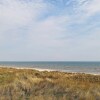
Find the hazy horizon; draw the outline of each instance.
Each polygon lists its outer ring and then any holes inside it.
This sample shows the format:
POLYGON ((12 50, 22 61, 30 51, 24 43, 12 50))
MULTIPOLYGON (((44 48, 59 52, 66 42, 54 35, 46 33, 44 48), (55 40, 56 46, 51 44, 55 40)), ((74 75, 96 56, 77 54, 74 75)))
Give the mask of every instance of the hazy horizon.
POLYGON ((5 61, 0 61, 1 62, 100 62, 100 61, 91 61, 93 60, 89 61, 80 61, 82 60, 78 61, 80 60, 73 61, 69 60, 71 61, 66 61, 56 60, 58 61, 54 60, 56 61, 44 60, 38 61, 40 60, 34 61, 36 60, 32 61, 27 61, 29 60, 25 61, 25 60, 20 61, 16 60, 17 61, 13 60, 7 60, 9 61, 3 60, 5 61))
POLYGON ((0 61, 100 61, 100 0, 0 0, 0 61))

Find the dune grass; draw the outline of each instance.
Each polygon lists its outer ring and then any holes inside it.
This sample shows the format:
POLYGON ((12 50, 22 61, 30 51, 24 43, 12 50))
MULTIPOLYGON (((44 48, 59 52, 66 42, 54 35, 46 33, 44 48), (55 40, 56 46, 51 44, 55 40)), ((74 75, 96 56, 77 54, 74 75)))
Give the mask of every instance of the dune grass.
POLYGON ((40 71, 29 69, 23 69, 5 68, 0 68, 0 100, 100 100, 100 75, 95 75, 75 73, 69 73, 54 71, 49 72, 45 71, 40 71))

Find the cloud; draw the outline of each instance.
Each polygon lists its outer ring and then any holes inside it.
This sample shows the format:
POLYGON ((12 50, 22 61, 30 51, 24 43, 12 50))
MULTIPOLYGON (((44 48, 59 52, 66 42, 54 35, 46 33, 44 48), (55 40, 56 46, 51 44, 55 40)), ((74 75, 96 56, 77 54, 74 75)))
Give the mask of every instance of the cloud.
POLYGON ((87 12, 89 16, 93 15, 99 12, 100 14, 100 0, 92 0, 88 6, 88 7, 85 8, 85 9, 87 12))
POLYGON ((78 20, 79 24, 81 22, 85 22, 93 16, 94 16, 99 13, 100 13, 100 0, 78 0, 78 4, 79 4, 76 10, 77 13, 76 16, 77 14, 76 18, 78 19, 79 17, 79 22, 78 20))
POLYGON ((19 29, 23 28, 28 27, 28 26, 33 20, 33 23, 37 20, 39 15, 44 12, 46 11, 44 10, 48 8, 47 7, 44 3, 40 2, 24 2, 23 0, 23 2, 16 0, 4 0, 0 1, 2 2, 0 5, 0 34, 2 38, 1 40, 5 39, 4 40, 5 42, 6 38, 8 41, 8 38, 12 39, 13 37, 16 41, 15 37, 16 39, 16 36, 20 36, 21 32, 20 34, 20 31, 23 32, 19 29))
POLYGON ((100 60, 99 52, 100 48, 99 41, 100 36, 99 33, 100 31, 98 27, 100 26, 99 19, 100 18, 96 15, 100 13, 99 0, 66 0, 68 1, 62 0, 54 0, 56 1, 50 0, 12 0, 1 0, 0 3, 0 56, 1 54, 0 60, 96 60, 100 60), (98 23, 95 21, 96 19, 98 23))

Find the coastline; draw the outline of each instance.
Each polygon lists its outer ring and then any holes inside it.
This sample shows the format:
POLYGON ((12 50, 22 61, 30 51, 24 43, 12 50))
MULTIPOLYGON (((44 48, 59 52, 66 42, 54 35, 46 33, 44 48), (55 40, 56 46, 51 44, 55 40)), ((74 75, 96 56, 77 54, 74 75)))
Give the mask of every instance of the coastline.
POLYGON ((34 67, 33 68, 31 67, 27 67, 19 66, 21 67, 15 66, 1 66, 0 64, 0 68, 8 68, 21 69, 27 69, 36 70, 42 72, 40 71, 44 71, 53 72, 51 71, 56 72, 60 72, 64 73, 62 72, 66 73, 79 74, 83 74, 96 75, 100 75, 100 73, 93 73, 81 72, 77 72, 70 70, 65 71, 67 70, 60 70, 52 69, 44 68, 46 69, 42 68, 38 68, 34 67))
POLYGON ((11 66, 0 66, 0 68, 8 68, 21 69, 29 69, 41 71, 49 71, 47 72, 52 71, 57 71, 55 70, 47 69, 37 68, 27 67, 23 67, 11 66))

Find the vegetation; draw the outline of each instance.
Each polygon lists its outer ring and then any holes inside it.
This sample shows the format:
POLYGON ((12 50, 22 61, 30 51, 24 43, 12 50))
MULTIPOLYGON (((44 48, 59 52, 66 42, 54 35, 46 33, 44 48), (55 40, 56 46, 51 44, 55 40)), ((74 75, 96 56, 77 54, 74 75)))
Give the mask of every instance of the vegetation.
POLYGON ((0 100, 100 100, 100 75, 93 75, 87 74, 81 73, 83 74, 77 73, 69 73, 54 71, 49 72, 45 71, 40 71, 29 69, 23 69, 5 68, 0 68, 0 100))

